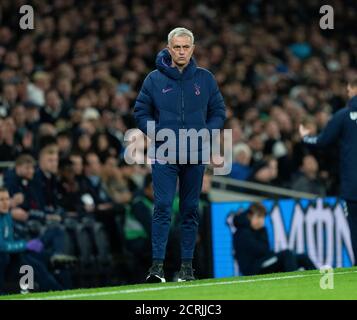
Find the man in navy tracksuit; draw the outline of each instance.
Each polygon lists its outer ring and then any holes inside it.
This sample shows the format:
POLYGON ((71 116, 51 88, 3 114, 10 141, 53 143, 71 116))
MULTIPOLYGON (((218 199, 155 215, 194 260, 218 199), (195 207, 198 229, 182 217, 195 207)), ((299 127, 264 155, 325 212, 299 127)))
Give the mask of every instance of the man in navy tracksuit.
POLYGON ((154 194, 154 210, 152 226, 152 253, 153 263, 147 278, 148 282, 165 282, 163 267, 171 218, 171 211, 176 189, 177 177, 179 179, 180 213, 182 217, 181 230, 181 257, 182 263, 179 275, 179 281, 193 280, 192 260, 198 225, 198 205, 205 165, 202 156, 203 146, 196 149, 177 149, 179 129, 206 129, 211 133, 213 129, 222 129, 225 118, 225 107, 223 99, 213 75, 208 70, 197 67, 196 63, 192 56, 194 48, 194 38, 192 32, 184 28, 176 28, 168 34, 168 46, 158 54, 156 61, 157 70, 152 71, 146 78, 136 101, 134 112, 139 129, 154 141, 154 150, 158 150, 160 143, 155 135, 161 129, 171 129, 175 133, 176 141, 176 150, 174 162, 162 163, 157 155, 152 157, 149 150, 149 157, 154 158, 152 165, 152 170, 154 194), (199 161, 187 161, 190 153, 195 152, 198 157, 199 161), (155 121, 155 131, 150 130, 149 121, 155 121))
POLYGON ((309 136, 310 131, 302 125, 300 127, 300 134, 305 144, 321 147, 325 147, 335 142, 339 141, 340 145, 340 178, 341 184, 340 191, 341 197, 344 201, 348 221, 351 234, 351 239, 355 260, 354 264, 357 265, 357 171, 356 167, 357 159, 357 79, 350 81, 347 87, 348 95, 350 99, 346 107, 336 112, 323 131, 317 136, 309 136))

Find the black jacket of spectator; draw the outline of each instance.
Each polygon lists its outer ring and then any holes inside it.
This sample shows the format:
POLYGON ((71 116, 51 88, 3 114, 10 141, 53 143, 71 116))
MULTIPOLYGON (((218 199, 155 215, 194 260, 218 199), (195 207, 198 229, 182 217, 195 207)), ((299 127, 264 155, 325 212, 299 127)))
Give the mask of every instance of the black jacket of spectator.
POLYGON ((18 193, 23 194, 24 198, 24 202, 18 206, 26 211, 39 209, 39 203, 38 194, 35 189, 33 180, 30 181, 21 177, 17 175, 14 169, 10 169, 5 172, 4 177, 4 183, 9 192, 11 197, 18 193))
POLYGON ((249 212, 244 212, 234 217, 234 225, 237 229, 233 237, 233 245, 235 253, 235 258, 237 259, 240 270, 244 275, 253 275, 258 273, 261 267, 263 261, 273 255, 273 253, 270 249, 268 239, 266 228, 264 227, 258 230, 252 229, 247 214, 249 212))
POLYGON ((47 175, 38 167, 35 172, 34 179, 34 189, 37 196, 39 209, 43 212, 53 214, 51 213, 56 213, 59 208, 58 199, 58 181, 55 175, 47 175))
POLYGON ((78 180, 75 184, 69 185, 65 180, 60 180, 58 186, 58 203, 62 209, 63 208, 66 213, 73 212, 77 213, 78 217, 82 217, 85 213, 85 212, 81 198, 82 194, 78 180))
POLYGON ((81 179, 81 186, 80 186, 82 195, 87 193, 91 195, 94 201, 95 206, 105 203, 112 203, 112 200, 104 188, 100 177, 96 177, 98 183, 94 183, 89 177, 85 176, 81 179))

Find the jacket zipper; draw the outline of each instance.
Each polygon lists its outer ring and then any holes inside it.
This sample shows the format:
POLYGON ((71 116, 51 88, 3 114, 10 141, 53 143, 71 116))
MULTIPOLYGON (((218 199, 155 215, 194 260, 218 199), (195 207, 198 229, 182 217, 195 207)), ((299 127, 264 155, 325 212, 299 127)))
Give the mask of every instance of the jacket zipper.
POLYGON ((181 114, 182 124, 183 128, 185 128, 184 119, 184 95, 183 86, 183 82, 181 79, 181 101, 182 99, 181 104, 181 114))

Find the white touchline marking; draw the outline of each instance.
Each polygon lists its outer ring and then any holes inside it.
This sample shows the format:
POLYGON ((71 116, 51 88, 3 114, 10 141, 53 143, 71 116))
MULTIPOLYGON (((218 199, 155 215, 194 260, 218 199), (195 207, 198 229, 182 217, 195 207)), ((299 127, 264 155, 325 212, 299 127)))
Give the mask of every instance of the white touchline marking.
MULTIPOLYGON (((228 285, 242 283, 260 282, 300 278, 310 277, 317 276, 322 276, 318 273, 316 274, 297 275, 274 277, 257 279, 237 280, 210 283, 194 284, 177 285, 149 288, 133 289, 119 290, 108 291, 89 293, 83 293, 64 295, 51 296, 39 298, 34 298, 20 299, 23 300, 64 300, 77 298, 92 297, 121 294, 139 293, 144 292, 157 291, 177 289, 199 287, 213 286, 228 285)), ((357 271, 347 271, 345 272, 337 272, 333 274, 335 275, 348 274, 357 273, 357 271)))

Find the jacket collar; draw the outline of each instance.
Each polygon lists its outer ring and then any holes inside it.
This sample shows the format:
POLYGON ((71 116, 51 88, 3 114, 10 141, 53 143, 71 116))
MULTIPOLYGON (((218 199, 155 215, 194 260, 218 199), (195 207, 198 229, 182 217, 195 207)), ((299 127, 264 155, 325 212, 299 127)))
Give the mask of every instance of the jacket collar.
POLYGON ((348 101, 348 102, 347 106, 352 109, 355 110, 357 110, 357 95, 353 97, 348 101))
POLYGON ((194 59, 194 58, 191 57, 189 64, 185 67, 181 74, 177 67, 171 67, 172 61, 171 57, 167 48, 165 48, 158 53, 156 60, 156 65, 157 69, 166 75, 170 78, 178 80, 181 79, 183 80, 192 78, 197 68, 197 65, 194 59))

